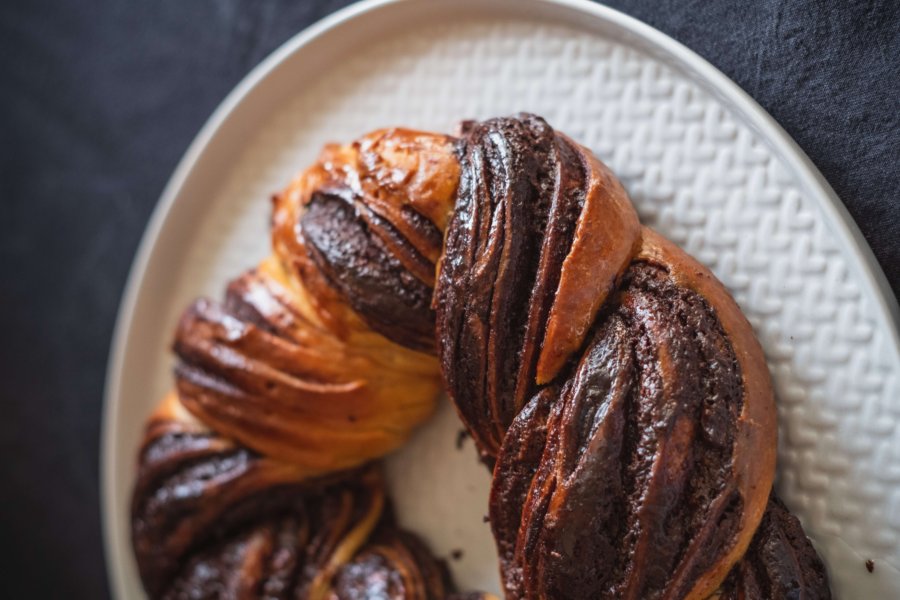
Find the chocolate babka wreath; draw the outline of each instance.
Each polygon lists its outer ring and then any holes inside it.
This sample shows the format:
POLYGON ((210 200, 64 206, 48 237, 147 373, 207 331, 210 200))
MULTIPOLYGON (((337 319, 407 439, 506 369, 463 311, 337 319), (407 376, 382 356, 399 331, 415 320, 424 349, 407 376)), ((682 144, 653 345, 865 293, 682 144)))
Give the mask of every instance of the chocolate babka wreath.
POLYGON ((431 599, 487 597, 455 593, 446 570, 414 535, 399 528, 391 512, 378 459, 398 448, 433 411, 440 389, 445 389, 494 477, 488 506, 505 597, 567 599, 829 599, 826 569, 796 519, 772 493, 777 431, 774 397, 761 348, 734 300, 709 271, 677 247, 641 224, 620 182, 588 151, 534 115, 464 123, 457 137, 400 129, 378 130, 347 146, 331 145, 273 201, 272 255, 228 285, 223 303, 198 299, 183 315, 175 336, 175 386, 148 423, 132 503, 133 542, 143 586, 151 598, 431 599))

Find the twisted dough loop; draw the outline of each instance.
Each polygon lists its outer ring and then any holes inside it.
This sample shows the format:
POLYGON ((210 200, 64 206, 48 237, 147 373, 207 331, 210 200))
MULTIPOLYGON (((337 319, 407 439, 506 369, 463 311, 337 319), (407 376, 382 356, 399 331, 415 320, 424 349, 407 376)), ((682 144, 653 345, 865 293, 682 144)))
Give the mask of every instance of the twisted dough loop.
POLYGON ((813 599, 830 597, 826 570, 823 563, 806 537, 798 519, 788 511, 781 501, 773 496, 750 547, 744 557, 727 578, 715 600, 749 600, 759 598, 786 599, 790 598, 813 599))
POLYGON ((327 146, 316 165, 302 173, 273 203, 273 255, 229 286, 224 306, 201 300, 186 312, 176 334, 175 350, 181 360, 176 375, 179 396, 185 407, 213 429, 263 454, 299 465, 312 476, 347 469, 380 457, 403 444, 412 429, 431 415, 439 388, 438 363, 424 352, 433 352, 433 315, 429 307, 435 267, 441 248, 441 234, 432 218, 443 224, 453 205, 458 168, 450 138, 401 130, 376 132, 348 147, 327 146))
POLYGON ((150 596, 158 598, 202 597, 343 598, 368 597, 442 599, 450 594, 446 574, 414 537, 397 529, 384 506, 384 483, 377 467, 362 467, 403 444, 413 429, 431 415, 439 388, 438 364, 433 356, 433 314, 429 306, 444 225, 453 206, 458 168, 451 137, 400 130, 373 133, 348 147, 328 146, 315 166, 303 172, 273 203, 273 255, 229 284, 223 304, 199 299, 184 313, 175 335, 176 388, 148 423, 132 505, 133 539, 142 579, 150 596))
POLYGON ((198 300, 184 315, 176 335, 176 391, 149 424, 132 508, 135 547, 145 586, 154 597, 213 596, 221 589, 240 597, 369 598, 446 598, 447 578, 417 539, 396 529, 384 505, 383 485, 377 467, 363 466, 394 449, 431 413, 440 378, 494 475, 489 509, 507 598, 758 598, 802 580, 807 598, 829 597, 824 571, 804 535, 769 500, 775 460, 775 408, 764 359, 748 323, 721 284, 691 257, 640 224, 621 184, 595 157, 535 116, 465 123, 461 139, 400 129, 376 131, 347 146, 327 146, 318 161, 273 200, 273 255, 229 286, 224 304, 198 300), (785 556, 756 560, 776 537, 785 556), (767 507, 768 538, 750 543, 767 507))
POLYGON ((566 138, 554 132, 541 118, 527 117, 521 120, 495 120, 471 126, 462 158, 462 174, 455 213, 447 233, 445 254, 435 295, 440 356, 447 389, 484 456, 496 456, 505 431, 538 384, 552 380, 584 340, 598 310, 630 260, 639 239, 639 221, 620 184, 601 163, 566 138))
POLYGON ((447 389, 487 459, 497 459, 490 511, 508 597, 597 598, 705 598, 714 592, 746 549, 763 514, 774 477, 776 432, 774 400, 761 350, 734 301, 706 269, 652 231, 641 228, 620 184, 595 158, 533 116, 518 119, 498 119, 475 125, 468 131, 456 211, 447 231, 446 253, 436 291, 439 348, 447 389))
POLYGON ((184 412, 173 395, 168 397, 151 419, 141 454, 141 466, 132 509, 134 544, 142 579, 150 596, 163 598, 206 597, 216 590, 229 589, 241 597, 259 595, 297 588, 310 598, 323 598, 336 571, 358 550, 378 524, 384 502, 383 483, 377 470, 367 470, 357 477, 334 480, 308 481, 301 467, 258 455, 216 434, 184 412), (232 533, 223 539, 219 531, 232 533), (264 587, 253 588, 264 579, 264 587))

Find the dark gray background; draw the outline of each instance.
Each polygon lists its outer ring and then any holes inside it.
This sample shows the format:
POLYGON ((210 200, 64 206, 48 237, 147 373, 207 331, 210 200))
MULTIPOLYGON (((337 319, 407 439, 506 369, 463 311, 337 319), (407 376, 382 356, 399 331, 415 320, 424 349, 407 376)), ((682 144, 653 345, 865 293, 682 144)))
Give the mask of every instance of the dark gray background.
MULTIPOLYGON (((58 598, 102 598, 108 593, 102 553, 98 496, 99 431, 104 374, 115 314, 130 263, 148 217, 166 181, 186 147, 216 105, 247 71, 294 33, 341 6, 344 1, 161 0, 154 2, 99 0, 0 0, 0 400, 0 589, 5 597, 58 598)), ((711 61, 757 99, 809 154, 844 201, 873 248, 896 293, 900 279, 900 1, 795 0, 791 1, 620 0, 609 3, 675 37, 711 61)))

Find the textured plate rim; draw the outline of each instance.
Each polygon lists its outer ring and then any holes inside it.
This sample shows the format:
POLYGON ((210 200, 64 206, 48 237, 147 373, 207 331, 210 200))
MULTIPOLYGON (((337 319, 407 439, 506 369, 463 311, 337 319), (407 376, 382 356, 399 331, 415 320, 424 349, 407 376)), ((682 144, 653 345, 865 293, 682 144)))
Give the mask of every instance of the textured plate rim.
MULTIPOLYGON (((101 458, 101 512, 108 581, 114 598, 124 598, 127 587, 124 563, 131 550, 115 512, 123 500, 116 495, 115 484, 117 461, 115 453, 116 431, 119 420, 122 373, 138 300, 143 290, 146 275, 174 206, 197 163, 210 148, 216 137, 255 88, 289 58, 342 25, 393 5, 423 5, 437 0, 363 0, 331 14, 292 37, 254 68, 226 97, 212 114, 191 143, 165 187, 144 232, 131 267, 118 312, 108 360, 103 409, 101 458)), ((740 87, 698 54, 654 28, 611 8, 585 0, 493 0, 481 3, 497 15, 527 16, 531 9, 550 6, 576 13, 618 30, 677 64, 730 108, 767 143, 798 177, 833 232, 850 268, 862 276, 862 291, 874 304, 891 327, 889 334, 893 346, 900 352, 900 307, 874 254, 844 205, 808 156, 768 113, 740 87)))

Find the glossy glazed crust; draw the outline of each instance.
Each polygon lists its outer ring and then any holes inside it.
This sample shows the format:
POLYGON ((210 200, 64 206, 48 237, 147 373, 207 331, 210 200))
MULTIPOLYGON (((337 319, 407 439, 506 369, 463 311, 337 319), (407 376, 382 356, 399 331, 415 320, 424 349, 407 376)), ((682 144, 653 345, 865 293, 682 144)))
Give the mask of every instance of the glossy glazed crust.
POLYGON ((372 328, 401 346, 434 353, 433 314, 428 306, 434 281, 435 265, 441 254, 443 231, 454 204, 460 171, 453 137, 396 128, 373 132, 346 146, 327 145, 315 165, 303 171, 284 192, 274 197, 272 237, 274 253, 290 279, 301 283, 308 290, 307 303, 319 320, 338 333, 372 328))

